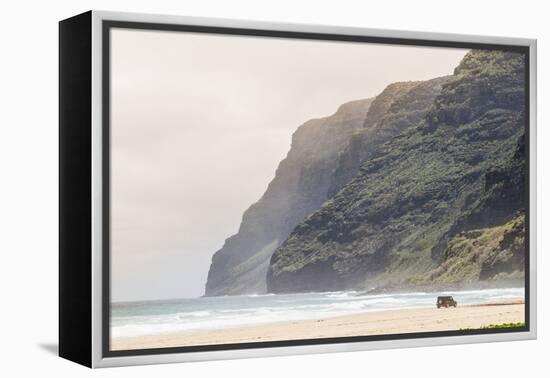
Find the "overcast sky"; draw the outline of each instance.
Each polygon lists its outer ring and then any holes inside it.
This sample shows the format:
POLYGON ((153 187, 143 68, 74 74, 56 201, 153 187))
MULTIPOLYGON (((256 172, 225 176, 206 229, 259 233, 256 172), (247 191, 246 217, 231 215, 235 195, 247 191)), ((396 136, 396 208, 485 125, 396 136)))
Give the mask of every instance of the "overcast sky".
POLYGON ((225 239, 237 231, 243 212, 263 194, 279 163, 289 150, 292 134, 305 120, 331 115, 343 102, 376 96, 391 82, 428 79, 450 74, 465 54, 466 50, 235 36, 219 36, 193 33, 113 29, 112 33, 111 68, 112 105, 111 109, 112 219, 111 227, 112 293, 113 301, 194 297, 202 295, 212 254, 222 246, 225 239))

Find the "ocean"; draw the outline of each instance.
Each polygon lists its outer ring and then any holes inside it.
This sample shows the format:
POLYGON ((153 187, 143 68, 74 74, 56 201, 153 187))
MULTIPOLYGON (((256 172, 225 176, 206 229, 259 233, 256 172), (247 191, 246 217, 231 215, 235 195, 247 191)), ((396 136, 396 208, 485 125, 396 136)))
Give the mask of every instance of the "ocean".
POLYGON ((524 288, 500 288, 476 290, 441 292, 434 293, 420 292, 370 295, 353 291, 316 293, 249 295, 238 296, 208 297, 152 301, 115 303, 111 304, 111 338, 151 335, 176 332, 227 328, 292 320, 318 319, 362 312, 407 308, 435 306, 437 295, 452 295, 459 305, 519 298, 524 298, 524 288))

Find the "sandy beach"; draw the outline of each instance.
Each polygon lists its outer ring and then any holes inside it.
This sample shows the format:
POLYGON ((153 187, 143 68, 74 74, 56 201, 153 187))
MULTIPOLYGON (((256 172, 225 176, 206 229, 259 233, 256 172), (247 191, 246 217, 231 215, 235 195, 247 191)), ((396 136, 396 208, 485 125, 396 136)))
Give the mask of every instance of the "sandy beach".
POLYGON ((112 340, 111 350, 122 350, 184 346, 254 342, 353 336, 455 330, 467 328, 478 328, 492 324, 524 322, 524 299, 491 302, 438 309, 434 307, 377 311, 320 319, 302 320, 215 330, 169 333, 147 336, 119 338, 112 340))

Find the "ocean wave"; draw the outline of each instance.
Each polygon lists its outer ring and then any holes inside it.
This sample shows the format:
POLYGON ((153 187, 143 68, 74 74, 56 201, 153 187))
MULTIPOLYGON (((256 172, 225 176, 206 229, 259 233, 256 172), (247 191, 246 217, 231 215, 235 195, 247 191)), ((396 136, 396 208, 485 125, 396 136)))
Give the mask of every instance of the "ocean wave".
POLYGON ((252 298, 263 297, 269 297, 277 295, 273 293, 267 293, 265 294, 249 294, 244 296, 247 297, 252 298))
POLYGON ((331 298, 346 298, 355 297, 359 294, 358 293, 357 291, 347 291, 343 292, 331 292, 326 294, 326 297, 331 298))
POLYGON ((177 315, 179 318, 194 317, 204 317, 208 316, 212 314, 212 311, 206 310, 202 310, 200 311, 195 311, 178 313, 177 315))

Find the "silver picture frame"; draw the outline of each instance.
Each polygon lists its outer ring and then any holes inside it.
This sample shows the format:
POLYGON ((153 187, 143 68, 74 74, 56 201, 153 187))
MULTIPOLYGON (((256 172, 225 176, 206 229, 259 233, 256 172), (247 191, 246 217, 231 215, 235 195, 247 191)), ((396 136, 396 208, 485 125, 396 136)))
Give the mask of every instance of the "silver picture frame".
POLYGON ((537 339, 537 175, 537 41, 532 39, 392 30, 305 24, 295 24, 226 19, 206 18, 104 11, 91 11, 86 14, 90 19, 91 31, 91 121, 91 210, 90 250, 91 258, 90 269, 91 278, 89 295, 91 315, 89 357, 85 362, 77 361, 94 368, 136 365, 261 357, 403 348, 537 339), (255 347, 236 349, 196 351, 159 350, 153 353, 118 355, 109 354, 105 344, 105 328, 109 326, 105 321, 105 297, 107 288, 105 287, 104 234, 105 184, 103 180, 105 167, 104 154, 105 147, 104 140, 104 87, 105 83, 104 62, 105 25, 109 22, 124 22, 140 24, 171 25, 182 25, 206 27, 300 33, 341 36, 362 36, 372 38, 414 40, 420 45, 427 42, 432 42, 522 46, 528 49, 529 75, 528 92, 529 120, 528 137, 529 153, 529 210, 528 214, 529 268, 526 272, 528 289, 528 330, 521 332, 506 332, 444 336, 418 337, 306 345, 255 347))

